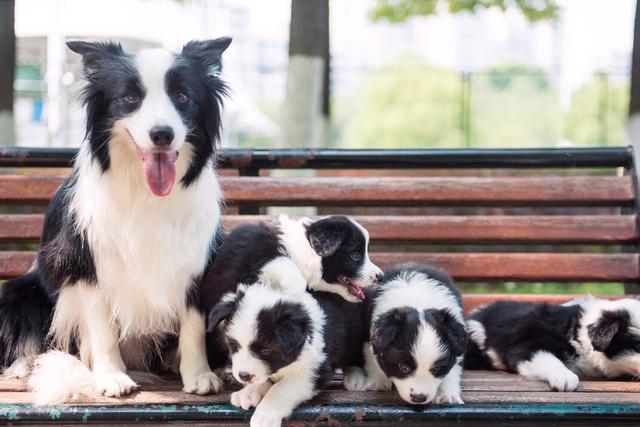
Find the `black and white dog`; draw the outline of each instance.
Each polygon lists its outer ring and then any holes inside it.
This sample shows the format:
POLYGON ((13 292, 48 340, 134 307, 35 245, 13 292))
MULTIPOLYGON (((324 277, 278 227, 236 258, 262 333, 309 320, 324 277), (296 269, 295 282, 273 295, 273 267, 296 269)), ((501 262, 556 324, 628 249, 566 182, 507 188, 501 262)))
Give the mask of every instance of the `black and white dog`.
POLYGON ((466 332, 461 297, 448 274, 432 267, 414 264, 406 264, 385 271, 385 275, 378 289, 373 291, 374 295, 366 300, 370 328, 368 341, 364 346, 364 369, 355 365, 344 372, 344 387, 351 391, 374 390, 390 390, 393 384, 402 399, 411 404, 440 403, 462 403, 460 382, 466 339, 466 332))
POLYGON ((229 293, 211 312, 209 318, 209 327, 223 330, 231 357, 233 376, 245 387, 231 395, 231 404, 246 409, 257 407, 250 421, 251 427, 268 427, 281 425, 282 418, 289 416, 296 406, 314 396, 331 378, 335 369, 362 364, 362 343, 366 334, 364 304, 352 304, 335 294, 324 292, 303 293, 292 296, 266 283, 256 283, 249 285, 241 285, 236 292, 229 293))
POLYGON ((528 378, 546 381, 552 389, 560 391, 573 391, 578 387, 579 378, 600 377, 610 378, 625 375, 636 377, 640 375, 640 301, 633 299, 623 299, 612 301, 589 297, 572 301, 563 305, 502 301, 483 307, 471 313, 468 320, 469 338, 465 367, 471 369, 495 369, 518 373, 528 378))
MULTIPOLYGON (((364 297, 363 289, 376 285, 382 272, 369 258, 368 251, 369 235, 366 229, 352 219, 344 216, 331 216, 318 219, 304 218, 294 219, 282 214, 277 221, 240 225, 227 234, 216 255, 215 262, 207 269, 201 289, 201 298, 204 310, 208 312, 217 304, 226 293, 236 291, 238 285, 261 281, 293 297, 308 290, 333 293, 350 302, 360 302, 364 297)), ((207 352, 211 368, 223 367, 227 362, 227 349, 220 332, 214 329, 207 334, 207 352)))
MULTIPOLYGON (((219 136, 224 83, 220 78, 221 56, 232 40, 228 38, 188 42, 179 54, 160 49, 142 50, 134 54, 125 53, 118 43, 69 42, 69 48, 82 56, 87 84, 83 94, 87 115, 87 137, 78 154, 72 174, 58 190, 46 213, 41 246, 34 272, 3 285, 0 301, 0 341, 5 364, 14 363, 9 372, 24 372, 32 357, 41 351, 47 334, 53 346, 66 351, 76 348, 82 361, 91 367, 96 388, 107 396, 123 396, 136 388, 126 369, 145 370, 166 336, 179 334, 179 369, 186 392, 202 394, 218 390, 222 381, 210 371, 205 355, 205 318, 197 303, 199 283, 220 239, 220 206, 222 197, 215 171, 215 144, 219 136)), ((50 400, 41 395, 41 403, 50 400)))

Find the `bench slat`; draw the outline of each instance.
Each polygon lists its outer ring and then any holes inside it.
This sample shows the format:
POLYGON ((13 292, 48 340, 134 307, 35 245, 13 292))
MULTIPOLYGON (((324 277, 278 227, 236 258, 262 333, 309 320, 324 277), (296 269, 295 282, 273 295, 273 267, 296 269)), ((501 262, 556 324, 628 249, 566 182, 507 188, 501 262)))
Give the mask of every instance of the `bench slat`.
MULTIPOLYGON (((632 177, 603 176, 553 176, 549 177, 398 177, 368 178, 300 177, 294 178, 248 177, 220 177, 226 197, 232 203, 253 202, 266 205, 381 205, 526 205, 560 205, 564 206, 603 205, 630 205, 634 199, 632 177)), ((0 202, 47 202, 62 181, 63 177, 0 175, 0 202)))
MULTIPOLYGON (((609 244, 626 243, 638 240, 637 216, 633 215, 604 215, 598 216, 576 215, 577 216, 559 215, 555 216, 379 216, 353 216, 368 229, 374 242, 428 242, 432 243, 449 242, 461 243, 466 242, 501 242, 532 243, 544 242, 563 243, 598 243, 609 244)), ((39 240, 42 231, 43 215, 35 214, 0 214, 0 240, 39 240)), ((226 228, 231 229, 241 224, 273 220, 271 216, 228 215, 223 217, 223 222, 226 228)))
MULTIPOLYGON (((637 281, 640 277, 640 259, 638 254, 597 254, 523 253, 398 253, 380 252, 371 254, 373 261, 383 268, 398 263, 413 261, 429 263, 446 269, 455 279, 465 281, 480 280, 567 281, 605 281, 637 281)), ((21 274, 30 268, 35 256, 35 252, 19 251, 2 251, 0 255, 0 277, 5 278, 21 274)))

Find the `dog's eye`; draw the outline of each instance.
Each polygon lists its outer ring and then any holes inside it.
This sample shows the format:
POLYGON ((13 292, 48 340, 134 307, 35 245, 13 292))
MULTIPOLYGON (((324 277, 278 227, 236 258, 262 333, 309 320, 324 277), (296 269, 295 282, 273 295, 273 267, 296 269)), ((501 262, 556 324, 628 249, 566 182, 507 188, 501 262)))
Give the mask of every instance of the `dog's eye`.
POLYGON ((271 353, 271 349, 267 348, 263 348, 260 350, 260 354, 263 356, 267 356, 271 353))
POLYGON ((177 93, 174 98, 176 102, 180 103, 184 103, 187 101, 187 97, 184 93, 180 92, 181 93, 177 93))
POLYGON ((402 373, 406 374, 410 373, 411 369, 407 364, 401 363, 397 365, 399 369, 402 373))
POLYGON ((351 259, 356 262, 362 260, 362 254, 359 252, 353 252, 351 255, 351 259))
POLYGON ((139 97, 137 94, 133 93, 130 93, 125 96, 125 100, 129 103, 136 103, 139 101, 139 97))

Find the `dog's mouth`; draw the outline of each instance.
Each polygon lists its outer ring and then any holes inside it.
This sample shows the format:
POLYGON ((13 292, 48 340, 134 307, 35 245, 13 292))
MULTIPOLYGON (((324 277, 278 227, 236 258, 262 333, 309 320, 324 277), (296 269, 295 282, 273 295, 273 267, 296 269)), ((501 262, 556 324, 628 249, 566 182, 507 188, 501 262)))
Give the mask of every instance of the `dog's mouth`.
POLYGON ((349 293, 353 296, 361 300, 365 300, 365 295, 361 288, 350 278, 344 275, 338 275, 338 281, 342 286, 346 287, 349 293))
POLYGON ((134 141, 138 155, 143 163, 143 170, 147 184, 154 195, 159 196, 167 196, 171 191, 175 182, 176 174, 176 163, 178 156, 178 151, 160 151, 142 150, 134 141))

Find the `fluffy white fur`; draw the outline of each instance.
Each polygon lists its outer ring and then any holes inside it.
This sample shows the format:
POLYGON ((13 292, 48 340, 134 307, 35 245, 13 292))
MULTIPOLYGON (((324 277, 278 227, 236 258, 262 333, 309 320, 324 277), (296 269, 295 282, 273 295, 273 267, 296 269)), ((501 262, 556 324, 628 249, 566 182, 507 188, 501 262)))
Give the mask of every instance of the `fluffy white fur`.
POLYGON ((553 389, 560 391, 572 391, 576 389, 579 383, 579 379, 577 375, 566 367, 563 362, 551 353, 544 351, 538 351, 527 361, 520 362, 517 367, 518 373, 528 378, 540 380, 548 382, 553 389))

